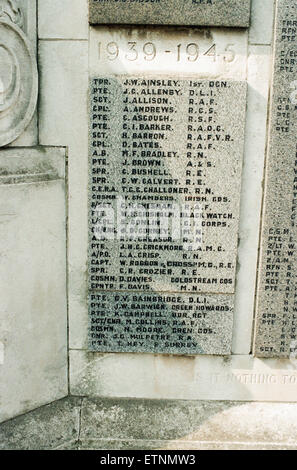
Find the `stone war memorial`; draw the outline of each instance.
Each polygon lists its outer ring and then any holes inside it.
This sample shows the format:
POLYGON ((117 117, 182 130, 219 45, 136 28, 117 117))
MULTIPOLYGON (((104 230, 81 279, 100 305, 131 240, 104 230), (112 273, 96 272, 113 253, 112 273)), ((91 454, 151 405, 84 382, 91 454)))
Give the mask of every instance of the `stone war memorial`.
POLYGON ((0 450, 270 450, 292 450, 297 448, 297 6, 295 0, 0 0, 0 450))

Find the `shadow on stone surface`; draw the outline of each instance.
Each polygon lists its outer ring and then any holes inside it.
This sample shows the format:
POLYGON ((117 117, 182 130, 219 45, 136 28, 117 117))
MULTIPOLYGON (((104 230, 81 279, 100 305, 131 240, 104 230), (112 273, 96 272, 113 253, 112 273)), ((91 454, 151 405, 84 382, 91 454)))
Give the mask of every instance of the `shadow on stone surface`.
POLYGON ((74 442, 78 443, 79 433, 79 418, 82 399, 78 397, 69 397, 37 409, 33 411, 3 423, 0 426, 0 450, 42 450, 60 448, 68 448, 74 442))
POLYGON ((135 449, 146 450, 189 450, 218 449, 222 450, 235 449, 297 449, 297 404, 251 403, 203 401, 118 399, 68 397, 9 421, 0 425, 0 450, 129 450, 135 449))

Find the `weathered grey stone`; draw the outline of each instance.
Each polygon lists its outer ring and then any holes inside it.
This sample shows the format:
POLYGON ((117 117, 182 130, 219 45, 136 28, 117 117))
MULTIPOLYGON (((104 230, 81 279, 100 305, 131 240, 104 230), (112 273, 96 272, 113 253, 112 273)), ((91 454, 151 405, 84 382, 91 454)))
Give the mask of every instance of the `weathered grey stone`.
POLYGON ((0 425, 0 450, 42 450, 65 449, 77 447, 79 431, 80 410, 82 399, 78 397, 69 397, 45 406, 9 421, 0 425))
MULTIPOLYGON (((36 2, 32 0, 28 2, 21 2, 14 0, 10 2, 6 0, 3 3, 0 15, 0 96, 0 147, 8 144, 15 140, 24 133, 25 129, 29 126, 35 111, 37 101, 38 85, 38 75, 35 55, 36 53, 36 2), (31 22, 31 15, 35 18, 31 22)), ((16 145, 34 145, 36 142, 36 134, 37 130, 35 118, 27 133, 16 145)))
POLYGON ((0 450, 68 450, 72 449, 76 450, 127 450, 138 449, 142 450, 247 449, 296 449, 296 421, 297 410, 296 404, 255 403, 251 404, 230 402, 150 400, 122 399, 92 399, 76 397, 68 397, 0 425, 0 450))
POLYGON ((151 79, 127 77, 117 78, 94 78, 91 83, 90 176, 90 248, 89 252, 90 324, 90 349, 95 351, 163 352, 181 354, 229 354, 231 350, 233 311, 233 298, 234 290, 237 244, 240 183, 244 137, 246 90, 246 82, 165 79, 160 76, 151 79), (111 294, 103 291, 120 291, 124 294, 111 294))
POLYGON ((255 355, 259 357, 291 357, 295 360, 297 353, 296 331, 297 291, 296 275, 297 276, 296 222, 297 207, 296 203, 297 187, 297 152, 297 92, 296 71, 297 39, 293 23, 297 18, 297 3, 289 0, 279 0, 277 6, 277 13, 276 32, 274 50, 274 73, 269 138, 268 157, 266 175, 264 208, 257 301, 257 312, 255 342, 255 355))
POLYGON ((255 403, 251 404, 228 402, 163 401, 126 399, 85 399, 82 406, 81 420, 80 443, 81 448, 139 449, 144 448, 174 449, 199 448, 246 448, 262 448, 274 446, 296 446, 296 433, 297 427, 294 418, 296 411, 296 404, 273 404, 255 403))
POLYGON ((65 189, 64 174, 65 170, 65 149, 49 148, 36 149, 22 148, 7 148, 0 151, 0 237, 1 241, 0 290, 0 422, 8 419, 67 395, 67 313, 66 290, 65 189))
POLYGON ((233 295, 202 295, 192 297, 188 295, 152 293, 105 293, 93 292, 89 294, 90 317, 90 350, 104 352, 149 352, 173 354, 210 354, 227 355, 231 353, 231 349, 233 318, 233 295), (102 325, 113 325, 103 331, 102 325))
MULTIPOLYGON (((289 445, 285 444, 280 444, 268 443, 268 444, 253 442, 241 442, 243 443, 212 441, 213 442, 193 441, 186 441, 180 440, 174 441, 159 441, 131 440, 131 441, 107 439, 103 439, 101 440, 88 440, 81 445, 78 450, 153 450, 157 451, 164 450, 178 450, 182 451, 189 450, 256 450, 296 450, 296 444, 289 445)), ((154 461, 153 457, 150 460, 152 464, 154 461)))
POLYGON ((250 0, 199 0, 195 1, 189 0, 154 0, 139 3, 133 1, 119 2, 116 0, 89 0, 89 7, 90 11, 89 18, 90 23, 95 24, 113 23, 132 24, 194 25, 229 26, 245 27, 249 27, 250 11, 250 0))
POLYGON ((52 450, 79 450, 79 444, 77 440, 72 440, 74 441, 69 441, 61 445, 59 445, 52 450))

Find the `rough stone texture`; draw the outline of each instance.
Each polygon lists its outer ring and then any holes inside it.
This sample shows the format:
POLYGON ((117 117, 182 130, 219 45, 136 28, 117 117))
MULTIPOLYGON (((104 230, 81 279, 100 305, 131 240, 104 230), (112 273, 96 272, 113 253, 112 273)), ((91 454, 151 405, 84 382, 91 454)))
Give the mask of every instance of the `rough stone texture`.
POLYGON ((297 289, 296 275, 297 277, 296 220, 297 208, 296 204, 297 186, 297 145, 296 136, 297 130, 296 53, 297 43, 295 30, 292 26, 292 22, 297 20, 297 4, 288 0, 278 0, 277 8, 276 35, 274 49, 274 72, 269 137, 268 157, 266 174, 265 193, 257 302, 255 344, 255 355, 261 357, 291 357, 296 363, 297 349, 296 333, 297 289))
POLYGON ((89 18, 90 23, 95 24, 110 24, 114 23, 127 24, 197 25, 228 26, 248 27, 250 15, 250 0, 213 0, 211 4, 204 2, 199 2, 195 5, 192 0, 159 0, 140 4, 132 1, 122 2, 118 2, 115 0, 89 0, 90 13, 89 18))
MULTIPOLYGON (((0 39, 3 45, 0 49, 0 57, 1 71, 0 82, 1 90, 0 115, 0 146, 4 146, 14 141, 23 133, 30 123, 36 108, 38 88, 38 77, 35 54, 36 54, 36 44, 33 39, 34 32, 36 37, 36 20, 35 16, 33 22, 34 26, 32 28, 31 15, 36 13, 36 5, 30 1, 27 6, 19 2, 20 9, 12 9, 14 4, 4 3, 2 13, 0 17, 0 39)), ((32 145, 36 139, 36 119, 21 142, 20 140, 16 145, 32 145)))
POLYGON ((0 422, 66 395, 67 391, 67 318, 66 289, 65 190, 64 183, 65 149, 9 149, 1 149, 0 162, 0 236, 1 241, 0 286, 0 375, 0 422))
POLYGON ((82 399, 78 397, 69 397, 45 406, 9 421, 0 425, 0 450, 40 450, 69 449, 77 447, 80 423, 80 410, 82 399))
MULTIPOLYGON (((211 77, 215 79, 221 77, 239 80, 246 80, 247 42, 247 34, 245 30, 222 30, 217 28, 205 31, 191 28, 173 31, 169 28, 144 28, 117 27, 117 29, 111 27, 91 28, 90 47, 90 68, 92 77, 103 73, 109 76, 115 73, 136 75, 141 70, 145 74, 164 74, 165 78, 181 77, 187 77, 196 75, 199 68, 199 78, 211 77), (146 43, 153 43, 156 48, 156 57, 151 61, 147 61, 143 49, 146 43), (116 60, 110 60, 108 44, 114 41, 118 46, 120 52, 116 60), (199 48, 199 55, 197 60, 188 54, 194 52, 194 47, 187 50, 188 43, 195 43, 199 48), (178 45, 180 45, 180 59, 178 62, 178 45), (132 52, 131 45, 135 43, 135 47, 132 52), (97 54, 100 46, 100 55, 97 54)), ((83 345, 85 347, 87 343, 81 323, 81 316, 75 315, 75 320, 71 325, 72 338, 76 340, 70 342, 75 347, 83 345)), ((229 340, 226 336, 224 341, 229 340)))
POLYGON ((182 355, 187 354, 209 354, 226 355, 230 354, 231 348, 233 316, 233 296, 215 295, 204 295, 194 296, 174 294, 165 294, 153 292, 140 294, 127 292, 123 293, 102 293, 94 292, 89 295, 90 317, 89 333, 90 337, 90 351, 111 352, 150 352, 182 355))
POLYGON ((233 81, 177 80, 157 76, 150 80, 127 76, 119 79, 97 77, 91 81, 90 130, 90 242, 89 287, 91 291, 90 306, 90 349, 98 351, 158 352, 181 354, 230 354, 233 313, 232 299, 217 294, 234 294, 240 186, 244 136, 246 97, 246 83, 233 81), (99 295, 103 290, 135 293, 132 295, 99 295), (149 122, 155 122, 162 132, 152 131, 149 122), (164 214, 161 231, 155 222, 160 220, 158 213, 164 214), (109 234, 101 231, 109 224, 109 234), (125 218, 124 206, 129 214, 125 218))
POLYGON ((296 436, 297 432, 296 425, 297 405, 293 404, 258 403, 254 404, 228 402, 163 401, 119 399, 91 399, 76 397, 68 398, 46 406, 0 425, 0 450, 40 450, 53 449, 66 450, 72 449, 81 450, 130 450, 134 449, 147 450, 156 450, 249 449, 295 449, 297 444, 296 436))
POLYGON ((280 445, 272 443, 268 443, 244 442, 240 443, 232 442, 226 442, 224 443, 216 441, 209 442, 199 441, 184 441, 180 440, 176 441, 150 441, 132 440, 128 441, 122 440, 105 440, 96 441, 90 440, 83 445, 85 446, 78 448, 84 450, 129 450, 142 450, 146 451, 153 450, 179 450, 183 451, 204 450, 279 450, 296 450, 296 444, 291 445, 283 444, 280 445))
POLYGON ((178 449, 178 441, 187 442, 195 448, 195 442, 199 442, 215 447, 216 442, 222 446, 227 446, 235 442, 243 447, 245 443, 268 446, 269 443, 291 445, 296 445, 296 435, 297 427, 295 419, 296 405, 292 404, 240 404, 232 402, 190 402, 131 400, 115 400, 85 399, 82 405, 80 440, 82 447, 88 446, 91 440, 94 449, 100 444, 100 440, 111 438, 117 441, 130 441, 136 446, 138 441, 157 441, 161 448, 171 448, 170 441, 175 441, 178 449))
POLYGON ((234 293, 234 278, 236 255, 240 186, 245 124, 246 83, 233 81, 173 80, 158 76, 150 80, 127 76, 120 79, 98 77, 93 79, 90 85, 92 96, 90 106, 91 129, 90 134, 90 245, 102 239, 111 256, 99 258, 97 248, 90 249, 90 290, 103 290, 100 283, 91 267, 104 258, 105 274, 117 277, 107 289, 119 291, 138 290, 126 275, 136 276, 141 274, 141 269, 129 261, 129 253, 136 254, 148 250, 142 246, 155 241, 158 247, 150 246, 150 251, 157 252, 171 245, 175 250, 159 255, 158 268, 167 267, 166 273, 151 274, 152 280, 143 281, 141 291, 204 293, 234 293), (121 197, 128 205, 138 203, 140 207, 138 218, 142 217, 142 205, 150 204, 153 212, 154 204, 160 204, 160 210, 171 212, 177 225, 161 232, 143 216, 143 221, 148 223, 135 226, 113 201, 115 197, 121 197), (97 216, 107 200, 122 221, 116 226, 116 220, 109 220, 117 230, 117 234, 100 232, 104 215, 97 216), (182 262, 184 258, 193 263, 190 267, 197 268, 197 273, 189 269, 183 274, 180 265, 176 267, 169 262, 182 262), (187 214, 195 216, 191 230, 178 219, 182 210, 184 220, 187 214), (147 131, 152 121, 164 127, 161 131, 147 131), (120 265, 134 267, 129 273, 125 268, 122 278, 118 276, 120 265), (120 248, 121 240, 133 248, 120 248), (120 263, 120 257, 126 259, 125 264, 120 263), (158 96, 162 103, 154 103, 158 96), (182 282, 183 277, 190 280, 182 282))

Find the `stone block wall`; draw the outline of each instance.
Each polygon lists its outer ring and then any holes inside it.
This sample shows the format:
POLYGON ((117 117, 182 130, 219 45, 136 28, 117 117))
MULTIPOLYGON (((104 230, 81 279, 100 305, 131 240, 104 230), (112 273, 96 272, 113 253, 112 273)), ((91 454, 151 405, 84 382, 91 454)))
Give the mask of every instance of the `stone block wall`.
MULTIPOLYGON (((37 58, 39 87, 38 102, 31 121, 24 131, 0 151, 0 229, 1 233, 0 358, 0 422, 68 395, 128 398, 297 402, 297 372, 294 360, 286 358, 256 358, 253 354, 253 341, 256 289, 266 151, 268 133, 269 99, 272 79, 275 0, 252 0, 251 28, 215 29, 210 32, 216 40, 236 44, 239 51, 232 72, 238 79, 247 81, 247 99, 236 280, 232 354, 227 356, 184 356, 132 353, 95 353, 88 350, 87 270, 88 266, 88 115, 89 73, 98 51, 95 46, 99 36, 107 41, 118 40, 121 48, 130 40, 142 42, 142 36, 181 43, 201 34, 201 28, 166 27, 161 31, 158 27, 124 26, 88 26, 88 0, 31 0, 26 2, 24 31, 37 58)), ((172 64, 169 60, 152 66, 154 73, 184 73, 181 65, 172 64)), ((119 73, 136 73, 145 63, 138 65, 121 62, 117 65, 119 73)), ((206 80, 217 72, 214 65, 209 73, 204 68, 197 76, 206 80)), ((231 75, 231 69, 227 64, 224 70, 226 76, 231 75)))

